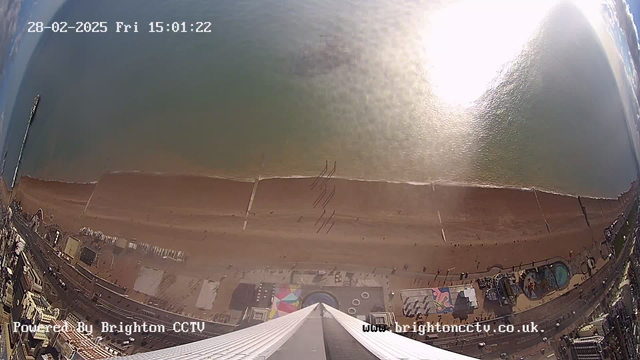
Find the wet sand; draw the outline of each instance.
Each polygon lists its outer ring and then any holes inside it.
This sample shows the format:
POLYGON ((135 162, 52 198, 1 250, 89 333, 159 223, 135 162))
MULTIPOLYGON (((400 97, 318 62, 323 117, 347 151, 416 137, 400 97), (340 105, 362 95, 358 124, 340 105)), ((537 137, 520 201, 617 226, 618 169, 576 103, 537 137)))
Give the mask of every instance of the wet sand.
POLYGON ((591 247, 603 239, 603 228, 612 222, 624 208, 624 201, 612 200, 582 199, 591 227, 587 225, 577 197, 560 195, 537 191, 538 202, 533 191, 442 185, 418 185, 336 179, 315 181, 311 178, 266 179, 260 181, 244 231, 245 216, 254 183, 205 177, 156 175, 133 173, 105 174, 97 184, 68 184, 23 178, 16 193, 26 212, 33 213, 42 206, 47 223, 55 222, 72 234, 84 226, 113 235, 187 253, 190 264, 224 263, 266 265, 284 262, 326 262, 390 268, 409 266, 409 270, 434 272, 456 266, 455 273, 484 271, 493 266, 509 267, 557 256, 565 257, 591 247))
POLYGON ((82 226, 79 221, 86 204, 95 188, 95 184, 82 184, 40 180, 27 177, 22 177, 19 184, 14 191, 15 198, 21 201, 24 210, 33 215, 41 207, 43 211, 44 217, 46 223, 54 223, 60 226, 66 231, 77 233, 82 226))

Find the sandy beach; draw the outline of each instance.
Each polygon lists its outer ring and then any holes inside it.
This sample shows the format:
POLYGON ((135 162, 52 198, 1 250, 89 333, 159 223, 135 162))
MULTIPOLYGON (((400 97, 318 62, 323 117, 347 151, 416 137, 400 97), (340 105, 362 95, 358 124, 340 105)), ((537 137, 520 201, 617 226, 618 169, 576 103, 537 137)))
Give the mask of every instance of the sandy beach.
MULTIPOLYGON (((40 208, 42 208, 47 223, 55 223, 62 227, 65 231, 77 232, 82 225, 78 222, 88 200, 96 184, 81 184, 39 180, 27 177, 23 177, 14 192, 14 196, 30 208, 29 213, 34 213, 40 208)), ((11 192, 3 192, 3 203, 7 203, 6 200, 11 192)))
POLYGON ((401 268, 408 266, 409 270, 434 273, 439 269, 456 268, 455 272, 484 272, 492 266, 511 267, 557 256, 568 257, 571 252, 577 253, 603 240, 603 229, 613 221, 632 197, 627 195, 618 200, 581 198, 589 222, 588 226, 577 197, 553 194, 540 191, 440 185, 418 185, 356 180, 301 178, 266 179, 259 181, 248 217, 247 210, 255 183, 207 177, 158 175, 138 173, 113 173, 103 175, 96 184, 74 184, 40 180, 23 177, 15 193, 26 212, 33 213, 42 207, 47 223, 56 223, 69 233, 76 233, 84 226, 115 236, 185 252, 191 264, 227 263, 265 265, 287 262, 323 262, 401 268))

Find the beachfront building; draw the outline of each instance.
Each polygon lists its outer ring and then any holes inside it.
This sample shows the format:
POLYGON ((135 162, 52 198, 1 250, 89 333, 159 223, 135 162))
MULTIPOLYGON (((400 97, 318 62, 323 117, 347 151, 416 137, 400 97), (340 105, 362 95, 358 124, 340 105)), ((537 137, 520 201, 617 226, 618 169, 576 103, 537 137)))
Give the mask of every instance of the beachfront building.
POLYGON ((607 329, 608 324, 607 320, 608 314, 603 314, 591 322, 590 325, 594 326, 594 330, 598 333, 596 334, 602 335, 606 334, 608 327, 607 329))
POLYGON ((638 330, 629 308, 627 308, 623 297, 617 299, 611 307, 608 318, 608 322, 611 330, 608 334, 607 339, 610 347, 615 354, 619 356, 618 359, 631 360, 639 360, 638 349, 638 330))
POLYGON ((242 322, 242 326, 252 326, 257 324, 266 322, 269 318, 270 310, 269 308, 263 308, 253 307, 248 311, 247 310, 246 315, 242 322))
POLYGON ((571 346, 571 352, 573 360, 605 360, 604 347, 604 337, 600 336, 591 336, 583 338, 576 339, 572 339, 571 346))
POLYGON ((70 261, 72 261, 76 258, 78 253, 79 253, 81 241, 71 236, 66 237, 66 242, 63 249, 63 254, 66 256, 64 257, 70 261))
POLYGON ((43 286, 42 280, 33 267, 25 252, 21 252, 17 257, 17 262, 14 269, 14 281, 13 290, 12 313, 13 321, 20 321, 22 318, 26 304, 23 300, 29 297, 26 295, 29 293, 38 294, 42 292, 43 286))
POLYGON ((392 332, 366 332, 362 329, 370 325, 323 303, 317 303, 300 310, 251 327, 205 340, 160 350, 132 355, 124 358, 133 360, 192 359, 207 359, 211 358, 230 359, 240 358, 247 359, 279 360, 300 359, 310 360, 343 359, 373 360, 380 359, 422 359, 445 360, 469 360, 473 358, 434 347, 399 335, 392 332))
POLYGON ((384 326, 389 329, 393 329, 395 325, 396 321, 395 314, 392 312, 373 312, 369 314, 368 319, 370 324, 378 326, 384 326))
POLYGON ((42 209, 38 209, 38 211, 33 216, 31 220, 29 225, 32 230, 37 233, 40 225, 43 222, 44 216, 42 209))
POLYGON ((27 292, 21 301, 22 310, 19 323, 33 325, 43 325, 35 327, 35 331, 31 331, 23 333, 17 332, 20 336, 25 344, 28 345, 28 350, 48 346, 49 342, 46 325, 48 325, 59 317, 59 309, 52 307, 42 295, 29 292, 27 292))
POLYGON ((18 280, 22 282, 24 290, 29 291, 36 293, 42 293, 43 287, 42 279, 31 265, 27 259, 25 253, 22 253, 20 261, 24 263, 24 266, 22 270, 22 276, 18 280))
POLYGON ((400 293, 403 306, 403 316, 411 318, 420 314, 424 315, 433 314, 450 314, 454 313, 461 314, 471 314, 478 306, 478 302, 474 287, 470 285, 453 285, 445 287, 435 288, 411 289, 402 289, 400 293))
POLYGON ((609 314, 602 314, 597 318, 592 321, 588 324, 579 329, 578 334, 580 338, 592 336, 597 335, 604 336, 609 333, 610 329, 608 319, 609 314))
POLYGON ((13 286, 12 281, 8 280, 4 283, 3 287, 4 285, 2 292, 2 305, 4 306, 4 310, 8 312, 10 311, 13 301, 13 286))
MULTIPOLYGON (((116 350, 105 345, 102 345, 97 341, 78 331, 72 322, 66 322, 66 327, 67 331, 55 331, 51 327, 48 334, 51 340, 51 344, 57 351, 59 355, 59 359, 67 360, 72 359, 76 360, 81 359, 103 359, 115 356, 120 355, 116 350)), ((65 325, 65 321, 55 320, 51 324, 60 328, 65 325)))
POLYGON ((605 336, 607 342, 613 353, 616 353, 618 359, 631 360, 639 360, 638 350, 640 342, 640 338, 637 320, 637 308, 636 303, 632 289, 629 274, 633 274, 633 269, 628 262, 623 271, 623 276, 620 280, 617 291, 612 296, 607 318, 607 323, 609 330, 605 336))

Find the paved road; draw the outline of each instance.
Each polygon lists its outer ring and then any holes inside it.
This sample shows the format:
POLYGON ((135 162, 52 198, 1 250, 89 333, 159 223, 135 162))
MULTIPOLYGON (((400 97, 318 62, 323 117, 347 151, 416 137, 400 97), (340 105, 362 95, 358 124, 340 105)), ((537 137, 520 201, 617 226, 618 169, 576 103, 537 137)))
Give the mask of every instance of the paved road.
POLYGON ((529 311, 514 315, 513 320, 516 329, 521 328, 522 324, 526 324, 532 321, 545 333, 530 334, 516 333, 490 333, 486 335, 470 334, 461 335, 456 338, 452 333, 450 337, 436 341, 433 345, 453 351, 480 358, 498 358, 501 353, 514 354, 540 344, 544 336, 551 339, 555 336, 582 324, 596 306, 608 295, 611 288, 617 285, 634 243, 633 234, 640 224, 636 223, 635 228, 625 245, 620 255, 613 261, 608 262, 605 266, 582 284, 559 297, 529 311), (488 345, 484 349, 478 346, 479 342, 484 342, 488 345), (559 319, 560 327, 555 326, 559 319))
MULTIPOLYGON (((533 309, 513 316, 514 329, 521 329, 522 324, 529 324, 532 320, 545 334, 537 333, 523 335, 523 333, 501 333, 452 335, 438 340, 433 345, 450 350, 479 358, 496 358, 503 352, 510 354, 524 350, 541 343, 543 335, 550 338, 581 322, 603 298, 607 290, 616 283, 616 278, 620 275, 631 248, 632 241, 627 241, 621 255, 616 260, 611 262, 578 287, 560 297, 533 309), (478 342, 485 342, 488 346, 482 349, 478 347, 478 342), (559 328, 555 326, 557 319, 561 319, 559 328), (601 284, 606 278, 606 285, 601 284)), ((71 303, 85 314, 98 314, 92 317, 115 323, 131 323, 131 316, 142 318, 150 323, 163 323, 155 318, 145 318, 144 314, 131 312, 103 301, 99 304, 92 303, 86 296, 78 294, 70 285, 67 292, 58 287, 55 279, 50 279, 51 275, 45 274, 67 304, 71 303)), ((37 266, 41 269, 46 269, 52 261, 47 260, 42 246, 44 242, 27 227, 27 221, 16 215, 16 227, 32 247, 37 266)), ((169 333, 163 336, 155 337, 156 341, 168 341, 178 344, 196 340, 192 338, 187 341, 183 335, 169 333)), ((73 284, 70 278, 63 280, 68 284, 73 284)), ((148 342, 153 345, 154 340, 148 342)), ((492 329, 498 328, 496 324, 492 329)))
MULTIPOLYGON (((87 323, 97 320, 105 321, 111 324, 131 324, 133 320, 131 315, 135 314, 136 318, 151 324, 159 324, 164 322, 140 313, 136 313, 124 310, 116 311, 109 304, 105 304, 100 300, 94 302, 90 300, 91 295, 62 271, 58 275, 67 286, 66 290, 59 285, 58 280, 48 273, 47 268, 55 262, 47 258, 47 251, 52 251, 45 248, 41 239, 28 228, 27 221, 16 216, 13 221, 16 228, 29 245, 31 257, 45 280, 51 284, 52 289, 68 310, 73 310, 91 317, 87 323)), ((189 333, 179 334, 168 330, 166 333, 148 334, 147 346, 156 349, 201 340, 209 336, 189 333)), ((141 334, 133 334, 137 345, 145 335, 141 334)), ((112 337, 122 340, 126 340, 128 336, 122 333, 112 337)), ((172 324, 167 323, 167 328, 171 330, 172 324)), ((56 256, 52 252, 51 257, 56 256)))
MULTIPOLYGON (((586 303, 574 294, 568 295, 570 301, 561 306, 554 301, 541 305, 550 310, 549 314, 533 322, 538 325, 538 330, 544 330, 544 333, 508 333, 504 334, 496 333, 478 336, 477 334, 458 338, 457 341, 448 339, 444 342, 436 343, 434 345, 468 355, 483 358, 496 358, 502 353, 513 354, 537 345, 541 343, 544 336, 550 338, 564 331, 571 326, 576 326, 575 322, 582 323, 582 319, 589 315, 592 309, 601 299, 609 287, 614 284, 610 281, 607 287, 602 286, 600 278, 605 276, 602 274, 593 280, 594 285, 587 287, 589 295, 585 297, 586 303), (478 342, 485 342, 488 346, 482 349, 478 346, 478 342), (559 322, 560 326, 556 328, 556 321, 563 317, 565 318, 559 322), (597 289, 594 293, 590 294, 591 289, 597 289)), ((515 330, 521 329, 523 323, 515 323, 515 330)), ((574 292, 578 295, 578 288, 574 292)))

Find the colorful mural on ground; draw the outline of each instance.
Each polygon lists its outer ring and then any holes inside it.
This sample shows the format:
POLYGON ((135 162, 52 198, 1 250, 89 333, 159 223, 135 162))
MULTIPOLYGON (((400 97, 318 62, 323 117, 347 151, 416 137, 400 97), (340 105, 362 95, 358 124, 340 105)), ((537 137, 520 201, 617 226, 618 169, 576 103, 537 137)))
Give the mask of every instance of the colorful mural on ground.
MULTIPOLYGON (((468 289, 464 286, 455 286, 451 287, 414 289, 405 289, 401 290, 401 296, 403 303, 403 315, 409 317, 413 317, 419 314, 444 314, 453 313, 456 308, 456 303, 460 295, 466 289, 472 291, 475 298, 475 292, 472 288, 468 289)), ((468 308, 467 299, 465 298, 463 303, 457 305, 461 308, 468 308)))
POLYGON ((557 262, 551 265, 539 267, 539 268, 527 271, 524 276, 522 282, 522 288, 526 297, 530 299, 539 299, 541 298, 550 292, 563 288, 568 285, 570 277, 570 272, 567 266, 561 262, 557 262))
POLYGON ((437 313, 441 314, 453 312, 454 307, 452 302, 451 297, 450 291, 448 287, 442 288, 432 288, 435 308, 437 313))
POLYGON ((302 292, 301 287, 297 285, 279 284, 276 289, 271 308, 269 319, 273 319, 293 312, 299 309, 301 305, 302 292))

